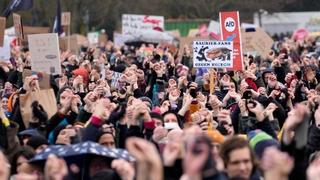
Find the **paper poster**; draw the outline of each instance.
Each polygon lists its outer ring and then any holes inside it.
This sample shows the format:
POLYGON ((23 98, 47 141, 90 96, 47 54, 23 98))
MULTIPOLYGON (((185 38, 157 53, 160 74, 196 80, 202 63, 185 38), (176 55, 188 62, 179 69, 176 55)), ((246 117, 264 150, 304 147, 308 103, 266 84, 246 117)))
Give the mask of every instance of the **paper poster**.
POLYGON ((142 31, 149 30, 159 30, 163 31, 164 29, 164 17, 162 16, 155 16, 143 15, 123 14, 122 17, 122 34, 127 35, 125 34, 130 34, 134 35, 135 34, 140 34, 144 32, 142 31))
POLYGON ((229 41, 233 41, 233 70, 243 70, 243 58, 242 53, 241 38, 240 27, 239 12, 237 11, 233 11, 231 12, 220 12, 220 18, 221 36, 222 40, 229 41))
POLYGON ((47 34, 42 34, 28 35, 28 39, 29 47, 31 58, 31 67, 32 71, 41 72, 45 72, 49 74, 61 74, 60 55, 59 50, 59 46, 58 35, 55 33, 49 33, 47 34))
POLYGON ((98 44, 99 40, 99 32, 91 32, 87 34, 87 37, 90 44, 98 44))
POLYGON ((71 22, 71 13, 69 12, 63 12, 61 15, 61 25, 64 26, 69 26, 71 22))
POLYGON ((114 33, 113 35, 114 41, 113 40, 115 47, 120 47, 124 45, 125 44, 125 40, 123 35, 119 33, 115 32, 114 33))
POLYGON ((21 17, 19 14, 13 13, 13 20, 15 31, 16 36, 20 39, 21 42, 23 39, 23 31, 21 17))
POLYGON ((10 43, 12 38, 8 37, 9 36, 4 36, 4 40, 3 47, 0 47, 0 61, 6 61, 10 59, 10 43))
POLYGON ((6 18, 4 17, 0 17, 0 47, 3 47, 4 43, 4 37, 6 25, 6 18))
POLYGON ((194 67, 206 67, 211 68, 209 67, 224 68, 232 68, 233 66, 233 45, 232 41, 194 41, 193 44, 193 63, 194 67))

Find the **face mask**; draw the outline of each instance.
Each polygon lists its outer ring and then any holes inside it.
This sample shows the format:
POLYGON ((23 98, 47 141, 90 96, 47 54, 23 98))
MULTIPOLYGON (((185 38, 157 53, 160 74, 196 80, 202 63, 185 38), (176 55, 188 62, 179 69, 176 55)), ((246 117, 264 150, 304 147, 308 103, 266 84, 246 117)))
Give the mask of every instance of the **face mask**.
POLYGON ((177 125, 179 124, 175 122, 171 122, 169 123, 164 123, 165 130, 166 129, 170 130, 175 129, 180 129, 179 125, 177 125))

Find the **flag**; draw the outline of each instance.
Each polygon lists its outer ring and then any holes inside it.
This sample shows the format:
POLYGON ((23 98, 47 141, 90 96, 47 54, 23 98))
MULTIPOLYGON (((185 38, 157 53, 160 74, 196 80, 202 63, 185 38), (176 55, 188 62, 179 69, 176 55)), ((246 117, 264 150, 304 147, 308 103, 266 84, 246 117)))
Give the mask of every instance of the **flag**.
POLYGON ((33 7, 33 0, 11 0, 11 1, 5 10, 4 9, 3 16, 7 18, 12 12, 14 12, 22 10, 27 10, 33 7))
POLYGON ((57 0, 57 10, 56 14, 57 12, 55 19, 53 30, 54 33, 58 33, 58 35, 62 34, 63 32, 63 30, 61 24, 61 13, 62 15, 61 9, 60 0, 57 0))

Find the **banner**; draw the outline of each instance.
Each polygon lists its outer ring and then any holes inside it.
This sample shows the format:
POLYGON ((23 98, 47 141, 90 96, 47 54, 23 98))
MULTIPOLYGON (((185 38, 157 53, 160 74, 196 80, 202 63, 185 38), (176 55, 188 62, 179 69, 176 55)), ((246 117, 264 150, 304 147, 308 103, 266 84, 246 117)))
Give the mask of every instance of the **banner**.
POLYGON ((10 59, 10 43, 13 38, 11 38, 8 36, 4 36, 4 40, 3 47, 0 47, 0 61, 6 61, 10 59))
POLYGON ((23 31, 21 17, 19 14, 13 13, 13 20, 15 32, 16 36, 18 37, 20 42, 22 41, 24 37, 23 36, 23 31))
POLYGON ((3 47, 4 41, 4 37, 6 25, 6 18, 2 17, 0 17, 0 47, 3 47))
POLYGON ((69 12, 63 12, 61 16, 61 25, 64 26, 69 26, 71 22, 71 13, 69 12))
POLYGON ((232 68, 233 66, 233 45, 232 41, 194 41, 193 44, 193 67, 206 67, 211 68, 209 67, 224 68, 232 68))
POLYGON ((32 71, 41 72, 45 72, 49 74, 61 74, 60 55, 59 50, 59 46, 58 35, 55 33, 51 33, 47 34, 42 34, 28 35, 28 39, 31 58, 31 67, 32 71))
POLYGON ((149 30, 158 30, 163 31, 164 29, 164 17, 162 16, 155 16, 141 15, 123 14, 122 17, 122 34, 126 35, 127 34, 133 34, 131 35, 140 34, 144 32, 142 31, 149 30))
POLYGON ((221 36, 222 40, 229 41, 233 41, 233 70, 243 70, 243 58, 242 54, 241 37, 240 28, 239 13, 238 11, 235 11, 231 12, 220 12, 219 14, 220 18, 221 36))

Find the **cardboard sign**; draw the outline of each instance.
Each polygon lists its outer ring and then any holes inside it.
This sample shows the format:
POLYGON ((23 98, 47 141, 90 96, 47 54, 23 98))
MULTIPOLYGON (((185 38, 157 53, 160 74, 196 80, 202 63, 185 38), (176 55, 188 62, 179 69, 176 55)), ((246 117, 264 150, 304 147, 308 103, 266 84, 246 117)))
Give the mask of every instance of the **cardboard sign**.
POLYGON ((242 38, 243 52, 255 52, 262 56, 263 58, 267 57, 274 42, 272 38, 261 28, 255 28, 255 31, 247 32, 244 31, 246 30, 242 30, 242 38))
POLYGON ((27 26, 23 26, 23 29, 24 35, 35 34, 41 34, 50 33, 51 29, 48 27, 43 27, 27 26))
POLYGON ((0 61, 6 61, 10 59, 10 43, 12 38, 8 37, 9 36, 4 36, 4 40, 3 47, 0 47, 0 61))
MULTIPOLYGON (((70 51, 73 53, 77 54, 82 44, 84 44, 87 40, 88 39, 84 36, 78 34, 74 34, 70 36, 70 51)), ((68 37, 61 37, 63 38, 59 38, 59 42, 60 48, 62 51, 66 51, 68 48, 68 37)))
POLYGON ((140 34, 144 32, 142 31, 149 30, 153 30, 155 29, 164 30, 164 17, 162 16, 157 16, 139 15, 127 14, 123 14, 122 17, 122 34, 126 35, 127 34, 133 34, 131 35, 140 34))
POLYGON ((0 47, 3 47, 4 43, 4 37, 6 25, 6 18, 4 17, 0 17, 0 47))
POLYGON ((31 58, 31 67, 32 71, 41 72, 45 72, 49 74, 61 74, 60 56, 59 47, 58 35, 55 33, 50 33, 48 34, 44 34, 28 35, 28 40, 31 58))
POLYGON ((20 41, 22 41, 24 37, 23 36, 23 31, 21 17, 19 14, 13 13, 13 20, 15 31, 16 36, 18 37, 20 41))
POLYGON ((205 67, 228 68, 232 68, 233 66, 233 45, 232 41, 194 41, 193 44, 193 63, 194 67, 205 67))
POLYGON ((71 13, 69 12, 63 12, 61 15, 61 25, 64 26, 69 26, 71 22, 71 13))
POLYGON ((242 70, 243 68, 243 58, 242 54, 241 37, 240 29, 239 12, 237 11, 234 11, 230 12, 219 12, 220 18, 221 36, 222 40, 229 41, 233 41, 233 70, 242 70))
POLYGON ((99 32, 91 32, 87 34, 87 37, 90 44, 97 44, 99 41, 99 32))

